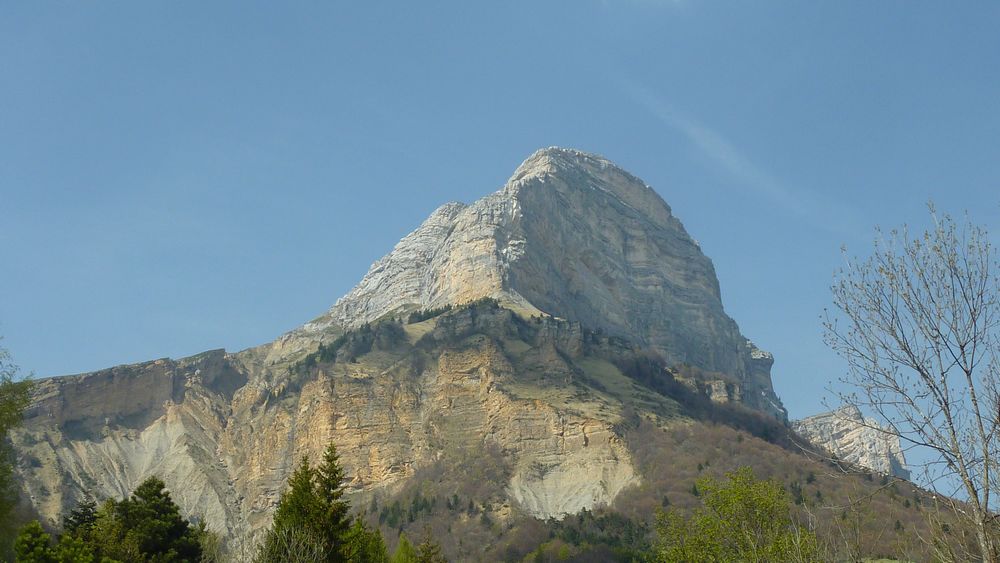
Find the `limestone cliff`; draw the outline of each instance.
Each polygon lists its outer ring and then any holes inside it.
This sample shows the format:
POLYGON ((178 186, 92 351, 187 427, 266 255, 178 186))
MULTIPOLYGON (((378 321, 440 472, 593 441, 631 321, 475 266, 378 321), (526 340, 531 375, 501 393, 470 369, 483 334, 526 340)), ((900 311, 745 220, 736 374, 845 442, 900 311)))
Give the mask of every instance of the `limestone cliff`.
POLYGON ((911 474, 906 468, 906 461, 898 438, 881 431, 880 427, 874 419, 867 418, 855 407, 847 406, 831 412, 824 413, 793 422, 792 426, 795 431, 814 444, 823 448, 840 459, 885 475, 892 475, 908 480, 911 474))
POLYGON ((631 339, 657 350, 672 364, 685 364, 734 377, 741 383, 738 401, 785 420, 786 412, 772 389, 770 370, 773 359, 742 336, 735 322, 724 313, 718 281, 711 260, 705 256, 661 197, 644 182, 603 158, 574 150, 551 148, 536 151, 518 169, 502 189, 469 205, 449 203, 435 211, 422 225, 372 266, 365 278, 326 314, 297 333, 302 336, 334 326, 353 328, 388 315, 463 303, 483 297, 494 297, 514 309, 531 314, 540 312, 631 339))
POLYGON ((786 414, 770 385, 771 356, 750 343, 724 311, 714 268, 662 199, 643 182, 598 156, 552 147, 537 152, 522 164, 502 189, 470 205, 445 204, 373 266, 360 283, 325 314, 270 343, 235 354, 219 350, 180 360, 162 360, 40 381, 23 427, 12 434, 28 499, 50 524, 85 495, 121 497, 151 473, 163 478, 186 514, 198 516, 230 538, 247 537, 267 526, 286 479, 302 454, 316 458, 331 439, 340 449, 354 499, 386 498, 425 468, 446 466, 488 448, 503 461, 502 488, 488 503, 497 519, 518 511, 541 517, 559 516, 613 501, 620 491, 641 479, 622 440, 625 411, 662 423, 684 416, 684 408, 668 392, 681 373, 696 373, 693 395, 743 406, 783 422, 786 414), (409 322, 408 313, 444 308, 409 322), (654 349, 664 360, 649 360, 644 350, 654 349))

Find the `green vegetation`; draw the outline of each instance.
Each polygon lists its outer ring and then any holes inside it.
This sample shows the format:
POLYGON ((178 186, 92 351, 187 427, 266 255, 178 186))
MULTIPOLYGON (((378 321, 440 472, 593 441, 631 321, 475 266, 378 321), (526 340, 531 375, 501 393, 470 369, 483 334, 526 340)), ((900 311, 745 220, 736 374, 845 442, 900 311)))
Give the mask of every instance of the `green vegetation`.
POLYGON ((26 378, 19 379, 19 371, 17 366, 13 364, 9 352, 0 346, 0 557, 10 559, 12 546, 18 525, 18 519, 14 513, 18 498, 18 489, 14 473, 14 453, 9 442, 6 438, 10 430, 20 424, 23 414, 29 403, 33 382, 26 378))
MULTIPOLYGON (((860 561, 883 556, 922 562, 970 541, 968 528, 937 512, 930 496, 906 483, 863 473, 843 474, 841 466, 804 457, 794 435, 775 420, 739 407, 714 405, 699 390, 698 384, 722 377, 687 366, 667 366, 660 357, 617 338, 549 317, 521 318, 490 299, 439 313, 419 328, 419 339, 397 320, 388 319, 347 332, 303 360, 290 372, 288 382, 302 384, 309 378, 337 380, 340 375, 385 370, 401 388, 417 387, 413 377, 436 365, 442 353, 502 353, 514 370, 501 382, 506 392, 523 400, 541 400, 586 412, 621 412, 615 428, 623 438, 642 481, 620 493, 613 505, 545 521, 534 519, 510 502, 507 490, 515 470, 509 453, 475 435, 466 435, 445 412, 431 412, 426 422, 444 434, 462 436, 462 441, 431 443, 443 453, 435 462, 422 464, 397 487, 361 494, 353 511, 343 490, 345 475, 332 445, 315 468, 304 458, 290 478, 263 542, 246 541, 227 546, 202 527, 190 526, 205 561, 301 562, 356 561, 441 561, 444 555, 455 560, 636 562, 662 559, 725 560, 747 549, 761 553, 760 561, 791 555, 805 560, 860 561), (720 541, 718 531, 731 529, 768 540, 720 541), (945 539, 937 545, 922 544, 921 537, 945 539), (701 530, 709 530, 696 541, 685 540, 701 530)), ((180 555, 156 557, 141 554, 133 541, 158 528, 138 526, 113 503, 82 502, 64 518, 62 534, 53 539, 39 526, 26 527, 18 546, 22 561, 183 561, 180 555)))
POLYGON ((434 308, 416 311, 410 313, 407 319, 407 324, 413 324, 427 320, 453 310, 451 305, 446 305, 439 308, 434 308))
POLYGON ((371 530, 359 518, 352 527, 349 503, 344 499, 343 482, 345 476, 334 445, 330 444, 325 450, 321 464, 315 468, 310 466, 308 457, 303 457, 299 466, 292 475, 276 509, 272 526, 264 540, 257 558, 258 563, 281 563, 297 560, 306 545, 317 554, 317 561, 336 563, 349 561, 381 563, 388 559, 384 542, 379 530, 371 530))
POLYGON ((147 562, 166 563, 200 561, 203 551, 203 544, 211 540, 212 534, 203 527, 196 527, 180 516, 178 505, 173 502, 162 481, 155 477, 150 477, 137 487, 130 497, 121 501, 107 500, 98 510, 90 500, 83 503, 66 516, 64 532, 55 543, 36 520, 23 527, 15 543, 16 561, 27 563, 57 563, 69 562, 134 563, 147 562))
POLYGON ((727 483, 707 477, 698 480, 698 488, 704 507, 687 518, 675 510, 662 511, 657 515, 656 528, 659 538, 655 551, 655 560, 659 562, 683 562, 694 563, 707 562, 756 561, 808 562, 819 560, 818 543, 814 534, 793 523, 790 511, 790 500, 780 484, 769 480, 757 480, 749 466, 727 474, 727 483))

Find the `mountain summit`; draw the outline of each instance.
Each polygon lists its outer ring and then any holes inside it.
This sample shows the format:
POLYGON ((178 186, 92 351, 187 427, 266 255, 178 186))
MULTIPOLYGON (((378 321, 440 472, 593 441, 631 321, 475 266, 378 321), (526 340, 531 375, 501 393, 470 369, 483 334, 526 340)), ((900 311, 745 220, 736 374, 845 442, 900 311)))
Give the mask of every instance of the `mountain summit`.
POLYGON ((669 363, 724 374, 737 381, 730 398, 785 419, 785 411, 773 391, 769 372, 773 358, 741 335, 735 322, 724 311, 714 267, 665 202, 649 185, 602 157, 572 149, 549 147, 535 152, 520 165, 503 188, 469 205, 453 202, 441 206, 413 232, 401 240, 389 254, 375 262, 359 284, 337 302, 327 314, 304 327, 308 333, 336 326, 349 329, 392 315, 458 305, 488 296, 523 314, 546 314, 633 340, 662 354, 669 363))
POLYGON ((120 498, 151 474, 163 478, 186 515, 199 517, 232 541, 251 538, 270 525, 273 509, 298 459, 305 454, 317 460, 328 443, 335 442, 349 477, 352 502, 389 529, 402 529, 400 507, 410 506, 409 523, 418 520, 428 495, 448 501, 449 528, 494 542, 489 523, 561 516, 607 504, 644 481, 631 432, 666 429, 698 419, 721 420, 736 416, 747 431, 775 437, 785 430, 786 414, 770 385, 771 356, 752 345, 723 310, 715 269, 662 199, 645 183, 603 158, 574 150, 548 147, 531 155, 501 189, 471 204, 446 203, 372 266, 359 284, 320 317, 270 343, 236 353, 217 350, 178 360, 166 359, 39 381, 22 427, 12 433, 26 500, 51 525, 83 498, 120 498))

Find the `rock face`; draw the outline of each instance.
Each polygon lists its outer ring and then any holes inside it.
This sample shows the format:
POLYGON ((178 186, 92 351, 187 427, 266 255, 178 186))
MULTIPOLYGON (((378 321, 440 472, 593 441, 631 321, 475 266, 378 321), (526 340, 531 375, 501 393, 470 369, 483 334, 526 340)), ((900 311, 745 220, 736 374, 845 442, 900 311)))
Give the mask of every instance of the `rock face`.
POLYGON ((906 468, 906 461, 898 438, 882 432, 874 419, 867 418, 855 407, 844 407, 835 411, 824 413, 793 422, 792 426, 795 431, 814 444, 825 449, 840 459, 885 475, 890 475, 909 480, 910 473, 906 468))
POLYGON ((749 342, 723 310, 715 269, 662 199, 643 182, 598 156, 552 147, 528 157, 502 189, 470 205, 446 203, 374 265, 360 283, 321 317, 267 344, 233 354, 219 350, 176 361, 167 359, 40 381, 23 427, 12 433, 28 500, 52 524, 87 493, 100 498, 123 496, 151 473, 162 477, 187 515, 197 515, 230 538, 245 537, 267 526, 283 485, 302 454, 316 459, 331 440, 337 445, 357 499, 380 498, 403 486, 416 473, 491 447, 505 466, 498 516, 518 510, 540 517, 559 516, 613 501, 619 492, 640 479, 621 435, 624 405, 650 419, 666 420, 679 415, 677 404, 638 385, 618 367, 636 364, 640 348, 652 348, 667 360, 661 377, 671 377, 670 365, 699 370, 698 383, 716 402, 738 403, 785 421, 785 411, 770 385, 771 356, 749 342), (451 311, 408 324, 406 314, 449 306, 451 311))
POLYGON ((774 359, 743 337, 734 321, 725 314, 714 267, 664 201, 644 182, 601 157, 569 149, 549 148, 535 152, 518 169, 502 189, 468 206, 456 202, 444 205, 372 267, 362 281, 324 316, 306 327, 318 331, 333 325, 351 328, 389 315, 492 297, 520 311, 552 315, 638 341, 662 353, 669 363, 691 365, 706 371, 727 374, 743 383, 738 401, 783 419, 787 416, 772 388, 769 370, 774 359))

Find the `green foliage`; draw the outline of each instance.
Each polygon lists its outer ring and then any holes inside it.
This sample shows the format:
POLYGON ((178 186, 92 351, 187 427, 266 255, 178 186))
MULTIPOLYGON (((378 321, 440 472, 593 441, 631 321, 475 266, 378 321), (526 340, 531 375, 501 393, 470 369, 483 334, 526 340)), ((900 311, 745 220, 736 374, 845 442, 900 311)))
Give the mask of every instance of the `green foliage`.
POLYGON ((55 552, 51 544, 51 538, 37 521, 32 521, 22 528, 14 543, 15 561, 29 563, 56 563, 55 552))
POLYGON ((406 341, 406 333, 398 322, 388 320, 374 324, 367 323, 353 330, 344 333, 328 344, 320 344, 317 350, 301 359, 289 368, 290 372, 299 373, 303 370, 311 370, 319 364, 341 361, 356 362, 358 358, 375 350, 392 350, 406 341))
MULTIPOLYGON (((56 546, 56 559, 61 563, 97 563, 97 559, 92 548, 84 540, 70 536, 63 535, 56 546)), ((106 559, 101 563, 108 563, 111 561, 106 559)))
POLYGON ((178 506, 173 502, 162 481, 155 477, 150 477, 136 488, 130 497, 121 501, 108 500, 99 508, 88 498, 64 517, 64 532, 55 546, 36 520, 23 528, 15 546, 17 561, 73 563, 137 563, 141 562, 166 563, 197 561, 202 557, 202 540, 209 532, 202 526, 197 530, 180 515, 178 506))
POLYGON ((791 519, 789 498, 780 485, 773 481, 758 481, 749 466, 727 474, 728 482, 719 482, 709 477, 699 479, 698 484, 704 506, 689 518, 685 518, 675 511, 660 511, 657 517, 656 528, 659 538, 655 556, 657 561, 668 562, 779 561, 818 561, 818 546, 813 534, 796 526, 791 519))
MULTIPOLYGON (((147 479, 137 487, 130 497, 121 501, 107 500, 96 512, 90 527, 80 526, 64 536, 79 539, 92 548, 95 555, 124 563, 141 562, 169 563, 199 560, 202 553, 197 530, 180 515, 179 508, 172 500, 162 480, 154 476, 147 479)), ((84 522, 88 519, 89 508, 80 507, 66 518, 81 515, 84 522)))
POLYGON ((23 527, 14 544, 15 561, 19 563, 93 563, 97 561, 92 548, 81 539, 67 535, 63 536, 57 544, 53 545, 50 535, 46 533, 38 521, 32 521, 23 527))
POLYGON ((407 324, 414 324, 438 316, 451 310, 452 306, 450 304, 439 308, 434 308, 411 312, 407 319, 407 324))
POLYGON ((416 551, 411 544, 405 534, 401 534, 395 551, 391 559, 391 563, 416 563, 418 560, 418 556, 416 551))
POLYGON ((97 519, 97 505, 93 499, 86 498, 67 514, 63 518, 63 533, 71 536, 87 538, 90 534, 97 519))
POLYGON ((429 528, 426 528, 421 542, 417 548, 416 559, 417 563, 447 563, 447 559, 443 556, 440 544, 436 542, 432 536, 429 528))
POLYGON ((389 558, 387 549, 380 531, 376 529, 371 529, 366 526, 361 518, 357 518, 345 537, 345 544, 344 553, 347 561, 362 563, 389 563, 389 558))
POLYGON ((290 478, 286 492, 282 496, 276 510, 272 528, 265 539, 261 558, 267 561, 286 561, 285 550, 281 548, 287 541, 288 535, 305 534, 320 544, 325 561, 334 562, 348 561, 346 551, 351 521, 348 515, 350 505, 343 497, 344 470, 340 465, 335 446, 331 443, 324 452, 323 460, 319 467, 312 468, 307 457, 303 457, 299 466, 290 478))
POLYGON ((30 403, 30 393, 34 383, 28 379, 18 380, 19 369, 12 363, 10 355, 5 348, 0 347, 0 556, 10 556, 10 551, 17 529, 17 523, 12 515, 18 499, 18 489, 15 480, 13 451, 6 437, 9 431, 20 424, 24 411, 30 403))
POLYGON ((195 529, 180 515, 178 506, 173 502, 165 488, 165 484, 158 477, 150 477, 140 484, 130 497, 116 505, 115 515, 121 522, 125 538, 134 538, 140 552, 152 560, 161 561, 181 561, 197 559, 201 555, 200 545, 195 529))

